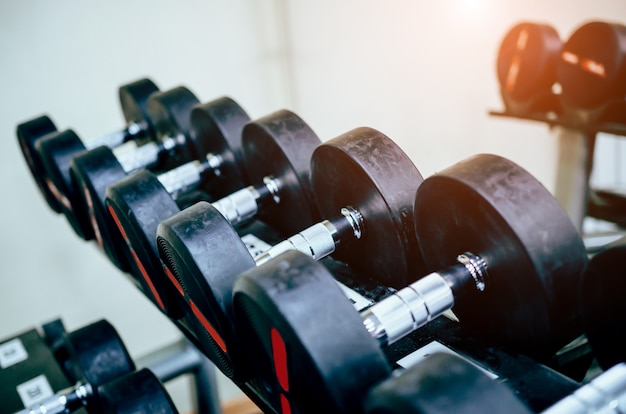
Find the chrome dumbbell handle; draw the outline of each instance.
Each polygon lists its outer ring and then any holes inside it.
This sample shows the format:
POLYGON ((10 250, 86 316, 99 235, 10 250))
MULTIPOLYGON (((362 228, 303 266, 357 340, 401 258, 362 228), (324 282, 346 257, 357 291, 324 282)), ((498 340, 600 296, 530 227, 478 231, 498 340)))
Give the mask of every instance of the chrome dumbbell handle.
POLYGON ((370 334, 382 345, 392 344, 442 314, 454 306, 456 298, 468 289, 480 291, 485 290, 487 277, 487 266, 485 261, 480 257, 468 252, 457 257, 458 264, 442 272, 431 273, 379 302, 361 314, 364 325, 370 334))
POLYGON ((363 218, 359 211, 352 207, 347 206, 341 209, 341 216, 333 221, 325 220, 316 224, 277 244, 264 253, 255 258, 256 264, 260 265, 281 254, 287 251, 293 250, 297 250, 317 260, 319 260, 333 253, 343 238, 350 234, 357 239, 361 238, 363 234, 363 218))
POLYGON ((60 414, 70 412, 83 406, 86 406, 88 398, 92 395, 93 390, 90 384, 80 384, 80 383, 73 387, 62 391, 37 404, 19 411, 15 414, 60 414))
POLYGON ((161 148, 159 144, 154 142, 149 142, 139 146, 135 141, 129 141, 113 149, 113 153, 125 172, 130 173, 139 169, 153 167, 157 162, 161 148))
POLYGON ((567 397, 566 397, 544 411, 543 414, 583 414, 590 413, 619 414, 626 413, 626 364, 622 363, 611 368, 587 384, 583 386, 567 397))

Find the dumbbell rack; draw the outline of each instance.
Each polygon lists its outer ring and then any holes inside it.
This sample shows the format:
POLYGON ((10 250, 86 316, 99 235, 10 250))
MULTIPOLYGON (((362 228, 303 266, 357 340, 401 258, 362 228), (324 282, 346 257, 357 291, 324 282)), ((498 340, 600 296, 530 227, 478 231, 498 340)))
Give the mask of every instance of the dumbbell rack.
MULTIPOLYGON (((501 349, 467 332, 463 331, 459 323, 449 316, 442 316, 385 349, 387 360, 391 367, 401 371, 432 352, 447 352, 459 355, 489 370, 495 378, 502 377, 525 403, 535 411, 539 412, 564 397, 570 394, 580 386, 578 382, 549 367, 521 354, 501 349)), ((329 256, 321 261, 339 282, 355 291, 371 302, 377 302, 396 291, 381 285, 374 281, 364 282, 364 278, 345 264, 329 256)), ((592 358, 589 348, 584 344, 572 347, 575 361, 572 367, 567 367, 562 362, 552 361, 562 371, 567 371, 569 375, 581 381, 586 373, 592 358)), ((234 383, 265 413, 281 413, 280 408, 271 406, 265 398, 260 384, 253 380, 246 383, 234 383)), ((193 336, 192 331, 185 331, 185 327, 179 326, 185 334, 193 336)))
MULTIPOLYGON (((477 336, 461 328, 460 324, 444 317, 439 317, 431 324, 413 333, 384 350, 386 360, 391 367, 399 371, 408 367, 407 359, 418 360, 437 350, 459 354, 483 367, 497 377, 505 379, 525 403, 534 410, 540 411, 575 390, 587 372, 592 359, 589 348, 583 343, 567 347, 552 359, 538 358, 540 363, 526 356, 499 348, 484 337, 477 336)), ((322 262, 335 278, 354 291, 368 304, 380 301, 396 291, 363 275, 372 271, 351 260, 354 269, 339 261, 337 257, 327 257, 322 262)), ((269 413, 281 412, 268 395, 260 377, 234 383, 263 411, 269 413)), ((255 236, 270 246, 284 239, 278 231, 279 224, 274 223, 275 229, 258 220, 239 230, 255 236)), ((201 351, 205 345, 202 336, 208 333, 184 317, 175 316, 171 322, 201 351)), ((213 395, 209 381, 195 381, 198 395, 213 395)), ((572 126, 557 118, 545 117, 556 125, 562 122, 566 129, 575 130, 572 126)), ((131 278, 142 292, 149 297, 150 291, 137 280, 131 278)), ((393 267, 388 262, 385 268, 377 270, 388 270, 393 267)), ((364 263, 364 256, 353 256, 364 263)), ((585 257, 585 252, 581 245, 580 256, 585 257)), ((590 132, 584 132, 593 137, 597 131, 590 132)), ((381 254, 382 250, 376 249, 373 254, 381 254)), ((437 228, 438 233, 446 233, 441 228, 437 228)), ((226 239, 220 238, 219 243, 226 243, 226 239)), ((588 179, 590 167, 584 176, 588 179)), ((386 236, 386 230, 377 233, 386 236)), ((346 180, 352 184, 359 180, 346 180)), ((230 260, 229 267, 234 261, 226 255, 230 260)), ((410 181, 414 182, 417 177, 412 177, 410 181)), ((209 351, 204 351, 210 359, 209 351)), ((340 360, 336 364, 346 363, 340 360)), ((324 182, 331 181, 325 177, 324 182)), ((326 167, 333 164, 327 162, 326 167)))
MULTIPOLYGON (((579 384, 573 380, 527 357, 499 349, 461 330, 460 325, 441 316, 432 324, 417 331, 385 350, 389 365, 396 368, 403 367, 397 362, 408 356, 416 357, 413 352, 421 350, 423 354, 433 347, 462 355, 489 369, 506 380, 525 402, 536 411, 541 410, 575 390, 579 384)), ((364 278, 353 269, 330 257, 322 262, 340 282, 351 288, 369 301, 376 302, 391 294, 394 290, 373 281, 364 278)), ((279 408, 272 406, 265 397, 263 387, 255 378, 247 382, 238 382, 234 383, 265 413, 279 413, 279 408)), ((273 244, 281 239, 274 230, 260 221, 255 221, 245 227, 247 231, 269 244, 273 244)), ((183 320, 172 321, 192 343, 198 345, 199 341, 193 328, 183 320)), ((583 347, 577 349, 576 361, 583 361, 583 366, 576 375, 582 380, 587 368, 584 363, 589 353, 583 347)), ((201 382, 196 382, 198 394, 205 395, 211 392, 204 388, 208 385, 201 382)), ((554 363, 563 371, 568 371, 564 366, 554 363)))
MULTIPOLYGON (((21 409, 24 405, 28 407, 51 397, 55 393, 63 392, 75 385, 70 376, 70 371, 74 370, 73 362, 66 361, 65 338, 66 332, 60 318, 42 325, 41 331, 34 328, 25 331, 11 337, 3 339, 0 348, 0 402, 0 413, 12 413, 21 409)), ((217 414, 220 410, 217 392, 214 366, 187 339, 182 339, 144 356, 135 361, 136 367, 150 369, 163 383, 185 374, 192 374, 196 392, 195 399, 195 408, 198 413, 217 414)), ((86 413, 86 409, 79 409, 76 413, 86 413)))

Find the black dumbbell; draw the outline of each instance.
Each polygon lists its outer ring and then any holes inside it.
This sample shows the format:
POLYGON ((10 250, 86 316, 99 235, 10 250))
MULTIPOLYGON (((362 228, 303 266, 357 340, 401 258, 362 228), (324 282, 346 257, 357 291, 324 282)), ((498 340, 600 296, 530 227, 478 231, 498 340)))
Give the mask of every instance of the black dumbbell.
POLYGON ((148 369, 142 369, 102 385, 98 387, 98 393, 99 397, 97 410, 103 414, 177 414, 178 412, 172 400, 162 384, 156 376, 148 369))
MULTIPOLYGON (((162 137, 170 131, 165 129, 174 124, 177 128, 182 117, 184 123, 185 111, 198 102, 196 97, 186 88, 179 87, 168 91, 152 93, 146 102, 147 116, 151 121, 153 134, 142 139, 128 141, 114 148, 102 145, 86 151, 82 144, 73 133, 61 133, 45 138, 37 142, 37 148, 40 156, 50 180, 59 193, 65 197, 62 206, 62 210, 77 235, 86 240, 91 240, 94 236, 94 232, 82 198, 82 189, 78 186, 71 168, 74 158, 96 152, 105 152, 119 162, 119 165, 129 171, 133 171, 146 165, 154 165, 159 162, 159 153, 163 151, 163 147, 168 145, 175 146, 174 140, 183 140, 178 134, 179 130, 174 130, 172 136, 162 137)), ((101 176, 107 175, 108 171, 99 171, 101 176)))
MULTIPOLYGON (((117 146, 130 139, 139 138, 152 134, 152 125, 146 109, 146 101, 151 94, 160 90, 150 79, 141 79, 134 82, 121 86, 118 91, 122 112, 127 123, 124 128, 93 140, 82 142, 72 130, 62 132, 62 145, 57 146, 53 149, 60 151, 57 161, 63 163, 57 167, 63 174, 67 174, 69 167, 69 157, 74 153, 102 145, 113 147, 117 146)), ((44 115, 18 125, 16 133, 23 154, 32 175, 38 187, 51 209, 58 213, 62 213, 63 205, 69 202, 62 191, 63 187, 59 188, 56 183, 48 174, 41 156, 37 150, 37 142, 46 136, 59 132, 50 117, 44 115)), ((52 160, 57 156, 51 156, 52 160)))
POLYGON ((553 93, 552 88, 556 81, 556 70, 562 46, 562 41, 554 28, 548 25, 530 22, 523 22, 517 24, 507 32, 499 48, 497 58, 497 76, 500 86, 501 97, 508 112, 519 114, 528 114, 534 112, 559 111, 558 96, 553 93))
POLYGON ((160 171, 175 167, 189 160, 200 158, 204 148, 203 137, 192 136, 190 129, 190 113, 192 108, 199 103, 194 94, 184 87, 178 87, 167 91, 153 94, 148 100, 148 113, 152 120, 155 132, 153 139, 140 143, 131 141, 114 149, 99 147, 74 157, 71 162, 71 176, 75 190, 76 213, 73 222, 86 241, 94 237, 113 263, 123 271, 128 271, 128 260, 118 248, 117 239, 111 240, 107 238, 111 235, 110 229, 114 226, 108 214, 105 204, 105 192, 107 187, 125 177, 131 172, 144 168, 148 168, 160 171))
POLYGON ((29 407, 23 412, 62 412, 66 408, 72 410, 86 405, 90 406, 97 405, 98 396, 97 387, 135 370, 135 365, 121 339, 112 325, 105 320, 101 320, 76 330, 65 334, 62 347, 64 351, 59 361, 70 381, 77 382, 77 385, 66 391, 55 395, 42 402, 35 407, 29 407))
MULTIPOLYGON (((197 164, 187 164, 160 175, 145 171, 138 172, 109 187, 106 194, 109 211, 125 241, 135 262, 134 268, 146 294, 162 311, 174 318, 183 316, 176 305, 178 293, 174 288, 178 283, 174 277, 168 277, 159 257, 156 243, 157 227, 160 222, 173 216, 181 210, 172 197, 188 188, 200 185, 213 195, 224 195, 244 186, 244 180, 256 184, 238 191, 212 204, 236 225, 256 215, 263 215, 268 225, 285 228, 294 228, 311 223, 316 216, 309 194, 308 167, 311 154, 320 141, 307 124, 290 111, 279 111, 244 125, 248 119, 240 108, 231 100, 220 100, 209 106, 193 109, 191 116, 192 130, 206 134, 207 150, 216 161, 203 169, 208 173, 203 175, 197 164), (288 216, 293 210, 298 211, 297 222, 288 220, 288 216)), ((188 221, 190 216, 185 214, 181 220, 188 221)), ((190 237, 203 237, 199 232, 190 237)))
POLYGON ((419 363, 411 367, 396 377, 392 377, 375 386, 370 390, 364 403, 364 412, 368 414, 385 414, 400 413, 415 414, 456 413, 460 414, 487 413, 530 414, 529 410, 515 395, 507 385, 488 376, 473 364, 457 356, 446 353, 434 353, 419 363))
POLYGON ((160 381, 149 369, 145 368, 141 370, 130 372, 103 384, 95 386, 89 383, 79 384, 55 395, 34 406, 21 410, 17 414, 68 414, 85 407, 89 413, 98 414, 141 414, 145 413, 178 414, 177 410, 169 395, 160 381))
MULTIPOLYGON (((321 213, 336 218, 314 225, 300 240, 312 240, 311 253, 320 259, 319 242, 325 242, 323 253, 330 253, 328 247, 340 242, 344 254, 357 253, 361 270, 379 276, 388 282, 392 277, 402 281, 412 268, 414 258, 410 248, 415 249, 412 215, 412 205, 416 188, 423 179, 406 154, 386 136, 372 129, 361 128, 349 132, 318 146, 310 159, 311 179, 321 213), (308 237, 315 232, 320 236, 308 237), (339 214, 345 206, 345 214, 339 214), (357 238, 357 230, 362 232, 357 238)), ((160 255, 178 281, 180 290, 195 308, 197 317, 204 322, 204 330, 209 334, 206 353, 213 354, 212 359, 227 362, 222 364, 231 375, 238 370, 229 366, 240 361, 233 324, 232 303, 232 286, 237 275, 265 260, 265 253, 253 258, 236 231, 218 209, 206 202, 186 209, 177 216, 164 221, 158 226, 157 237, 160 255)), ((285 250, 281 244, 277 246, 281 252, 285 250)), ((286 215, 277 215, 279 220, 286 215)))
MULTIPOLYGON (((533 412, 518 399, 510 388, 501 382, 493 380, 471 363, 453 355, 437 352, 397 377, 391 378, 372 388, 364 403, 366 414, 392 414, 397 413, 418 414, 438 414, 447 413, 470 414, 487 413, 500 414, 529 414, 533 412)), ((542 412, 542 414, 557 414, 622 413, 626 408, 626 364, 621 364, 609 370, 542 412)))
POLYGON ((623 122, 623 106, 626 95, 626 27, 622 24, 597 21, 587 23, 576 29, 564 44, 557 70, 557 79, 562 88, 561 97, 563 108, 571 112, 570 116, 576 117, 578 121, 587 122, 594 121, 600 114, 606 110, 607 105, 616 105, 617 113, 609 116, 615 115, 616 119, 607 120, 623 122))
POLYGON ((599 253, 590 260, 580 285, 581 303, 581 311, 586 334, 594 355, 602 368, 606 369, 620 362, 626 362, 626 336, 624 327, 626 326, 626 317, 624 310, 622 293, 626 287, 626 245, 618 245, 599 253))
POLYGON ((557 202, 537 180, 511 161, 492 155, 479 155, 457 164, 425 180, 416 191, 414 215, 417 237, 427 270, 446 269, 429 274, 361 313, 356 313, 325 267, 305 256, 289 252, 243 274, 235 282, 233 303, 240 340, 252 354, 249 359, 274 404, 284 404, 309 412, 352 412, 369 387, 390 374, 381 346, 393 343, 451 308, 461 321, 463 328, 538 359, 546 359, 581 333, 576 305, 576 286, 587 259, 584 246, 574 227, 557 202))

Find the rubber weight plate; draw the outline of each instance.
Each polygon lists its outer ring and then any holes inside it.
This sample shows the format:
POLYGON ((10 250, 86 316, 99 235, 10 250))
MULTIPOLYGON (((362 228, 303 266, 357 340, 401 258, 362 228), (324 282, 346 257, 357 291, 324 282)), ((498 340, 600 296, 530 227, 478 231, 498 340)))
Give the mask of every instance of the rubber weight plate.
POLYGON ((106 384, 102 385, 98 388, 100 411, 104 414, 177 414, 178 412, 172 400, 164 387, 152 372, 148 369, 144 369, 124 376, 106 384))
POLYGON ((115 226, 105 205, 105 198, 106 190, 109 185, 126 177, 126 173, 117 160, 111 149, 104 147, 99 147, 75 157, 72 161, 71 170, 72 176, 80 190, 82 204, 81 208, 88 212, 94 235, 98 244, 115 266, 124 272, 129 271, 129 259, 125 254, 125 243, 115 226))
MULTIPOLYGON (((179 319, 182 315, 181 311, 166 280, 164 280, 163 266, 160 261, 156 244, 156 234, 157 228, 161 221, 176 214, 180 210, 175 202, 163 187, 155 175, 145 169, 128 177, 108 188, 106 192, 107 210, 115 226, 124 240, 125 245, 120 245, 120 249, 126 249, 126 257, 131 258, 130 265, 132 273, 141 286, 144 293, 160 310, 173 319, 179 319), (123 185, 130 180, 131 185, 123 185)), ((108 232, 113 233, 116 229, 109 229, 108 232)))
POLYGON ((244 379, 248 373, 240 355, 240 343, 235 339, 232 315, 232 286, 235 276, 250 268, 255 266, 255 262, 237 233, 226 219, 210 203, 200 202, 163 221, 157 231, 158 236, 157 240, 160 256, 177 282, 192 312, 198 328, 196 335, 201 342, 203 352, 230 378, 244 379))
POLYGON ((57 213, 61 213, 61 207, 59 202, 46 183, 46 172, 42 162, 36 150, 36 143, 42 138, 50 134, 56 133, 58 131, 52 120, 47 116, 42 116, 17 125, 16 133, 19 144, 30 171, 40 191, 50 208, 57 213))
POLYGON ((123 115, 129 125, 135 123, 145 125, 145 132, 141 135, 153 136, 154 132, 152 121, 148 113, 147 106, 148 99, 154 92, 159 92, 159 89, 150 79, 144 78, 128 84, 121 86, 118 91, 119 99, 123 115))
POLYGON ((210 153, 220 156, 219 175, 215 176, 202 187, 214 197, 219 198, 244 187, 248 182, 245 171, 242 147, 242 132, 244 125, 251 120, 243 109, 233 100, 227 97, 223 97, 216 100, 195 107, 191 112, 191 137, 196 157, 201 158, 210 153))
POLYGON ((243 274, 236 280, 234 299, 238 332, 249 353, 249 360, 272 405, 281 413, 345 413, 360 412, 367 389, 390 375, 390 369, 380 348, 364 328, 362 320, 327 269, 320 263, 299 252, 291 251, 243 274))
POLYGON ((561 40, 555 29, 548 25, 528 22, 522 22, 514 26, 505 36, 498 50, 497 65, 497 76, 503 95, 515 101, 521 101, 550 92, 553 85, 556 81, 556 68, 562 46, 561 40))
POLYGON ((584 274, 580 289, 581 299, 581 306, 586 334, 595 356, 603 369, 607 369, 620 362, 626 362, 626 318, 624 314, 623 292, 626 287, 626 246, 617 246, 599 253, 592 258, 584 274))
POLYGON ((455 264, 457 255, 469 251, 483 258, 486 262, 489 274, 485 291, 466 296, 452 308, 464 327, 476 331, 536 357, 546 357, 573 339, 581 333, 576 300, 580 275, 587 262, 585 248, 573 225, 558 203, 534 177, 513 162, 497 156, 481 154, 456 164, 425 180, 418 189, 415 200, 415 221, 417 238, 428 270, 435 271, 455 264))
POLYGON ((570 37, 564 45, 558 67, 558 80, 562 87, 562 99, 563 105, 576 109, 594 109, 612 101, 623 101, 626 96, 626 26, 621 24, 595 21, 585 24, 577 29, 570 37))
POLYGON ((530 410, 519 401, 508 387, 488 377, 476 367, 456 356, 443 353, 436 353, 396 377, 388 379, 372 389, 365 402, 365 413, 370 414, 441 414, 456 413, 460 414, 487 413, 531 414, 530 410))
POLYGON ((70 169, 71 162, 74 157, 86 150, 84 143, 73 130, 66 130, 39 140, 36 145, 39 156, 46 171, 46 183, 59 202, 61 210, 77 235, 84 240, 91 240, 93 236, 93 230, 90 224, 88 216, 82 206, 80 199, 79 189, 72 180, 70 169))
POLYGON ((243 130, 242 143, 246 169, 250 183, 260 185, 265 177, 274 177, 282 184, 279 192, 280 202, 258 212, 258 218, 286 235, 296 229, 307 227, 317 221, 319 217, 316 209, 309 178, 309 162, 314 149, 320 144, 320 140, 305 122, 292 112, 282 110, 251 122, 243 130))
POLYGON ((120 376, 133 371, 135 366, 124 344, 113 326, 105 320, 101 320, 67 334, 66 339, 70 356, 70 364, 73 368, 74 373, 73 377, 78 378, 90 384, 95 388, 120 376))
POLYGON ((190 113, 193 106, 200 103, 193 93, 188 89, 184 87, 177 87, 164 92, 159 92, 151 95, 147 102, 149 116, 152 120, 157 138, 170 137, 176 139, 176 147, 170 151, 166 151, 160 156, 158 169, 169 169, 195 158, 197 150, 194 146, 193 140, 189 138, 191 125, 190 122, 190 113))
POLYGON ((343 242, 332 256, 347 263, 359 271, 373 277, 390 286, 401 287, 407 284, 409 275, 413 276, 421 264, 414 233, 413 208, 415 193, 423 178, 406 154, 389 138, 376 130, 368 128, 358 128, 324 143, 315 150, 311 159, 311 180, 321 216, 327 218, 340 216, 341 208, 349 206, 356 208, 363 217, 363 234, 361 238, 343 242))

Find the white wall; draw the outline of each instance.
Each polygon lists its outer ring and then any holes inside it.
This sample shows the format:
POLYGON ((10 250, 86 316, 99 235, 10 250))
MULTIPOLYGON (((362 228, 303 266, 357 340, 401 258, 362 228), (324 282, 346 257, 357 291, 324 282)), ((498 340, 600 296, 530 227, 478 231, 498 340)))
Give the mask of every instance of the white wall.
POLYGON ((286 9, 295 107, 324 139, 328 139, 356 126, 365 125, 377 128, 398 142, 425 176, 478 152, 492 152, 511 158, 533 173, 552 191, 555 182, 556 139, 546 126, 522 121, 491 118, 487 115, 488 109, 502 109, 495 72, 496 51, 506 31, 520 20, 542 21, 553 25, 564 40, 583 22, 594 18, 626 23, 626 3, 622 0, 524 0, 439 0, 435 1, 405 0, 386 1, 368 0, 318 0, 314 2, 283 1, 286 9))
POLYGON ((97 250, 94 244, 79 240, 63 217, 54 215, 39 195, 17 145, 15 126, 20 122, 45 112, 51 115, 60 128, 73 127, 81 136, 89 138, 122 126, 122 118, 117 99, 117 86, 144 76, 150 76, 163 90, 181 84, 188 86, 204 102, 226 94, 236 99, 254 118, 287 105, 283 42, 273 0, 153 1, 124 1, 86 2, 78 0, 0 2, 0 133, 3 139, 0 163, 3 202, 0 208, 0 256, 2 260, 0 299, 0 338, 61 315, 69 330, 105 316, 116 326, 134 356, 140 356, 176 339, 179 333, 97 250))
POLYGON ((287 1, 257 0, 133 1, 111 0, 104 2, 26 0, 0 4, 0 131, 5 141, 0 156, 3 204, 0 210, 0 256, 3 261, 0 295, 0 338, 60 315, 70 329, 106 316, 117 328, 136 357, 176 338, 178 334, 93 246, 77 239, 63 217, 54 215, 39 196, 15 140, 15 124, 46 111, 62 127, 74 127, 83 137, 95 136, 122 124, 115 88, 121 84, 148 75, 163 89, 185 83, 204 101, 226 94, 236 99, 255 117, 285 106, 299 113, 325 141, 360 124, 378 128, 396 140, 409 154, 424 176, 477 152, 493 152, 512 158, 537 176, 549 189, 553 189, 557 141, 544 125, 487 117, 487 110, 501 108, 494 68, 497 48, 504 33, 519 19, 539 20, 553 24, 565 39, 583 21, 593 18, 626 21, 625 0, 432 0, 345 0, 287 1))

